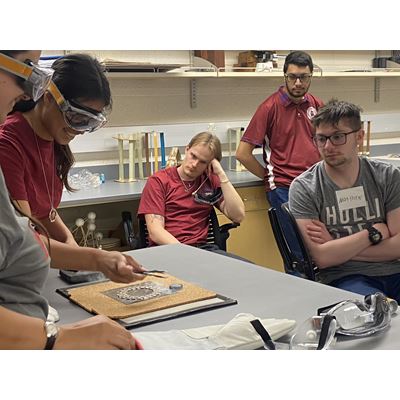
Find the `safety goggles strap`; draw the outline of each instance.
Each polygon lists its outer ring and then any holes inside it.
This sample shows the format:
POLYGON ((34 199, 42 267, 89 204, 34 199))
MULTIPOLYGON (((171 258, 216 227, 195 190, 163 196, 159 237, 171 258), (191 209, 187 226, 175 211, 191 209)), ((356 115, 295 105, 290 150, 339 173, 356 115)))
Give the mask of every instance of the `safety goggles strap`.
POLYGON ((49 91, 52 95, 54 99, 60 108, 62 108, 62 106, 65 102, 65 98, 64 97, 59 90, 55 83, 52 81, 49 86, 48 89, 49 91))
POLYGON ((7 56, 3 54, 0 54, 0 68, 1 68, 24 79, 28 79, 32 73, 33 69, 32 67, 23 63, 19 62, 13 58, 7 56))
POLYGON ((325 314, 331 309, 341 303, 343 302, 339 302, 326 306, 321 307, 317 309, 317 315, 320 316, 325 314))
POLYGON ((251 321, 250 322, 253 327, 258 334, 259 334, 262 339, 264 343, 266 348, 270 350, 276 350, 275 344, 274 343, 271 338, 271 337, 268 332, 265 328, 260 321, 261 320, 256 319, 251 321))
POLYGON ((329 331, 331 323, 335 318, 335 317, 331 315, 328 315, 324 316, 322 324, 321 329, 317 350, 321 350, 324 349, 328 339, 329 339, 329 331))

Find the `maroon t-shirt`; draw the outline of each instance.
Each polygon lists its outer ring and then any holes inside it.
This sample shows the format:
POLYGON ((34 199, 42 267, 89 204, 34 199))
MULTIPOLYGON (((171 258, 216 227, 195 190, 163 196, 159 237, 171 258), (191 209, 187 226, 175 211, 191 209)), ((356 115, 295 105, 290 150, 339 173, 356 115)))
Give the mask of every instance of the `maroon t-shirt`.
MULTIPOLYGON (((205 243, 207 237, 211 205, 197 203, 192 194, 207 177, 206 173, 195 180, 189 189, 188 182, 185 182, 186 189, 179 176, 177 171, 177 167, 172 167, 159 171, 149 177, 141 196, 138 212, 139 217, 148 214, 155 214, 163 216, 165 220, 165 229, 175 237, 179 242, 191 245, 205 243)), ((220 182, 216 175, 211 174, 208 181, 202 187, 207 184, 214 188, 220 187, 220 182)))
POLYGON ((35 134, 31 127, 22 114, 17 112, 7 117, 5 123, 0 126, 0 163, 11 198, 15 200, 24 200, 28 201, 31 209, 32 215, 39 219, 43 219, 48 218, 51 207, 51 199, 53 196, 53 204, 56 209, 61 200, 63 185, 61 179, 56 175, 54 149, 54 142, 44 140, 35 134), (36 135, 43 163, 44 173, 38 151, 35 137, 36 135), (44 172, 46 176, 48 188, 47 190, 44 172), (53 190, 53 176, 54 178, 54 195, 52 194, 53 190))
POLYGON ((280 89, 265 100, 258 108, 251 120, 241 140, 263 148, 263 158, 266 166, 264 179, 267 192, 278 187, 289 187, 292 180, 320 160, 320 155, 312 139, 314 129, 311 123, 311 119, 323 104, 321 100, 307 93, 301 103, 294 103, 284 91, 282 86, 280 89))

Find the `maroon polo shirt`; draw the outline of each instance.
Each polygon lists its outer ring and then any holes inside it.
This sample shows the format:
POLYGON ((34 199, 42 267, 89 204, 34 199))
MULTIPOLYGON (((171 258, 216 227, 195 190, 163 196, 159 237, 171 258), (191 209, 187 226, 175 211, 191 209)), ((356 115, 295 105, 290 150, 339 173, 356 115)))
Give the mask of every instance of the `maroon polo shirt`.
POLYGON ((289 187, 292 180, 320 160, 320 155, 312 139, 314 129, 311 123, 311 119, 323 104, 321 100, 307 92, 302 102, 294 103, 284 91, 282 86, 279 90, 266 99, 257 109, 248 126, 241 140, 263 148, 263 158, 266 166, 264 179, 266 191, 273 190, 277 187, 289 187))

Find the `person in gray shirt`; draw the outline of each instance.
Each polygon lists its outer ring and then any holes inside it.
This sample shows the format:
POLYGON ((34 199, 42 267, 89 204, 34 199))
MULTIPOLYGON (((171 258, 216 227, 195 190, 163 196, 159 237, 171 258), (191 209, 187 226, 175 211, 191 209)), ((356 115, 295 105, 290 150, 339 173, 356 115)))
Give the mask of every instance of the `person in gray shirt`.
MULTIPOLYGON (((0 349, 133 349, 139 347, 131 333, 116 322, 104 316, 100 315, 70 324, 58 326, 46 320, 48 305, 46 299, 40 294, 46 279, 50 264, 49 247, 57 262, 68 262, 72 258, 79 259, 90 268, 96 258, 92 252, 99 250, 78 248, 72 250, 76 257, 71 252, 68 245, 61 243, 58 250, 55 245, 46 247, 46 240, 42 240, 32 220, 16 210, 10 200, 0 167, 0 341, 0 349)), ((39 98, 49 83, 45 78, 44 72, 33 63, 38 61, 41 52, 32 50, 0 50, 0 123, 2 123, 17 101, 22 98, 39 98)), ((120 280, 126 277, 131 281, 143 279, 143 275, 134 273, 144 271, 136 262, 128 260, 127 264, 132 263, 131 268, 123 262, 112 262, 108 264, 110 276, 120 280)), ((107 257, 106 252, 98 255, 107 257)))
POLYGON ((314 141, 320 152, 322 160, 292 181, 289 193, 289 206, 313 259, 320 270, 320 279, 322 283, 364 295, 380 292, 400 302, 400 170, 388 164, 363 157, 358 155, 358 145, 362 143, 364 135, 362 127, 359 106, 344 101, 332 100, 319 110, 312 122, 316 129, 314 141))

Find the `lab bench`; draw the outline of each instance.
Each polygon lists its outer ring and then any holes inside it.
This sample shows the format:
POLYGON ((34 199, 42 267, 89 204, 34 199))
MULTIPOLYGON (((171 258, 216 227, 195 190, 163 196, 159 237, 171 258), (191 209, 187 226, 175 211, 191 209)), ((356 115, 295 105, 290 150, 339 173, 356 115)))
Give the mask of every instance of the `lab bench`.
MULTIPOLYGON (((246 213, 245 219, 239 227, 230 231, 231 236, 228 241, 228 251, 239 255, 259 265, 267 267, 274 266, 278 271, 283 271, 283 264, 274 240, 267 213, 268 205, 262 180, 247 171, 238 172, 227 170, 226 174, 244 201, 246 213)), ((63 192, 59 213, 69 227, 73 227, 75 220, 80 217, 85 217, 90 211, 94 211, 97 216, 96 224, 105 236, 118 236, 122 235, 121 220, 121 211, 130 211, 134 221, 134 228, 137 233, 136 215, 140 199, 146 180, 140 180, 130 183, 121 183, 109 180, 95 188, 84 189, 71 193, 63 192)), ((218 217, 221 224, 228 222, 227 218, 219 212, 218 217)))

